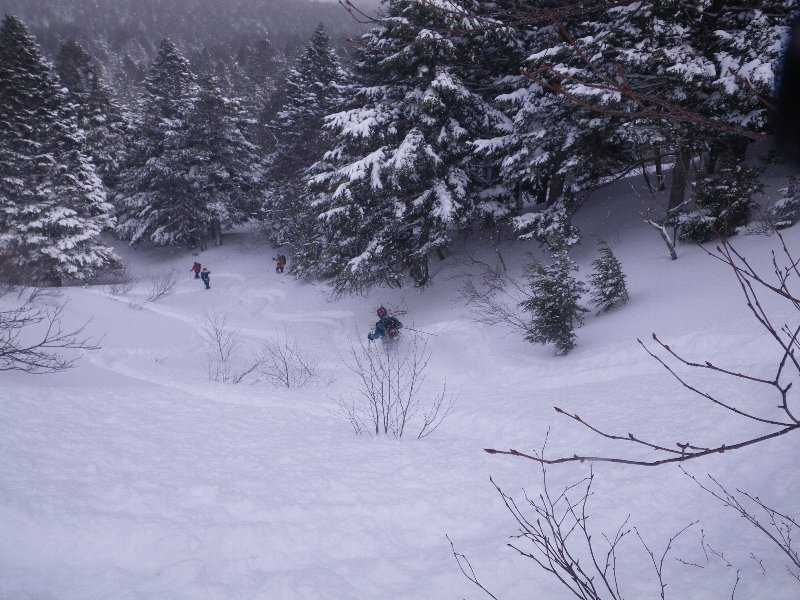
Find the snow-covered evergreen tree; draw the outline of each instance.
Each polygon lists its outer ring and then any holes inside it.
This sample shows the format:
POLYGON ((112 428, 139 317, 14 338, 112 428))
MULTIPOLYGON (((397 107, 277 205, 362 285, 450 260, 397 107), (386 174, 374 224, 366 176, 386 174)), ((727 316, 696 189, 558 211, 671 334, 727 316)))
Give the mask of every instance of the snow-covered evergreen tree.
POLYGON ((531 314, 531 319, 525 339, 531 343, 544 344, 551 343, 555 345, 557 355, 566 355, 575 345, 576 336, 575 328, 582 324, 585 310, 579 304, 580 296, 589 289, 584 283, 577 280, 573 275, 578 269, 576 264, 569 258, 566 247, 553 252, 554 263, 546 266, 535 264, 529 267, 527 275, 530 296, 520 304, 521 308, 531 314))
POLYGON ((188 194, 179 201, 185 212, 185 222, 191 223, 193 244, 201 249, 206 249, 208 234, 212 235, 217 245, 221 243, 221 231, 233 225, 255 217, 257 210, 255 204, 261 173, 255 146, 246 139, 244 131, 247 125, 247 118, 238 99, 223 97, 215 78, 209 76, 202 80, 198 99, 191 114, 186 134, 181 143, 183 158, 179 163, 188 166, 187 180, 188 194))
POLYGON ((161 43, 158 54, 145 81, 145 89, 139 104, 139 113, 131 155, 122 186, 117 234, 133 244, 146 239, 157 245, 197 244, 197 221, 186 216, 198 213, 189 176, 192 158, 185 151, 186 138, 197 95, 197 87, 187 61, 169 39, 165 38, 161 43))
MULTIPOLYGON (((458 34, 446 37, 440 31, 462 29, 463 23, 449 11, 420 0, 393 0, 386 5, 386 15, 379 20, 378 26, 363 36, 356 67, 357 80, 348 91, 353 107, 328 117, 327 126, 335 145, 313 169, 308 181, 311 189, 310 210, 303 218, 315 223, 315 236, 295 249, 296 267, 305 275, 331 278, 335 289, 342 292, 362 290, 376 284, 400 286, 409 275, 416 286, 430 283, 429 254, 445 252, 453 231, 467 227, 479 217, 484 180, 482 163, 472 152, 468 142, 483 136, 501 115, 464 84, 467 46, 458 34)), ((445 2, 445 8, 457 8, 455 3, 445 2)))
POLYGON ((677 219, 679 236, 683 241, 702 242, 713 239, 715 235, 730 236, 735 234, 738 227, 748 224, 754 204, 752 197, 764 188, 759 179, 761 169, 740 165, 723 167, 718 174, 704 178, 696 184, 694 195, 697 208, 693 211, 680 214, 677 219))
MULTIPOLYGON (((486 3, 488 13, 517 32, 513 41, 529 49, 523 66, 548 86, 511 73, 496 82, 507 89, 496 99, 512 120, 514 126, 478 143, 479 152, 496 161, 503 181, 517 194, 521 207, 534 202, 550 205, 559 199, 565 179, 572 190, 586 189, 635 169, 675 158, 669 209, 683 205, 691 171, 688 164, 693 157, 705 157, 700 170, 712 174, 716 168, 741 162, 748 141, 734 131, 766 132, 768 103, 772 90, 778 54, 792 7, 788 0, 712 0, 690 3, 675 0, 617 3, 607 9, 598 3, 581 12, 567 11, 557 17, 558 25, 542 17, 536 2, 486 3)), ((518 222, 523 234, 532 234, 525 219, 518 222)))
POLYGON ((264 148, 272 148, 273 139, 265 125, 274 115, 280 105, 276 106, 276 97, 283 97, 279 82, 286 69, 286 60, 282 53, 277 50, 269 39, 264 38, 254 41, 246 40, 239 48, 234 61, 229 70, 228 79, 231 85, 229 95, 241 98, 243 107, 251 122, 251 130, 247 135, 264 148))
POLYGON ((599 313, 605 312, 616 306, 627 303, 629 297, 626 282, 626 277, 623 271, 622 266, 606 242, 601 240, 599 246, 601 256, 592 262, 593 272, 589 277, 591 288, 591 298, 599 313))
POLYGON ((788 227, 800 220, 800 178, 796 176, 789 176, 786 187, 777 190, 781 197, 767 210, 775 222, 775 227, 779 229, 788 227))
POLYGON ((326 150, 327 141, 324 135, 324 117, 342 108, 341 89, 346 76, 335 52, 331 47, 324 26, 320 24, 313 35, 309 45, 297 60, 285 83, 285 103, 270 127, 275 137, 274 150, 268 158, 267 189, 262 218, 269 237, 274 243, 281 244, 308 236, 310 223, 297 219, 297 215, 305 212, 301 206, 305 185, 304 174, 307 169, 321 158, 326 150))
POLYGON ((83 280, 91 278, 100 271, 118 265, 118 259, 110 248, 97 239, 102 230, 113 227, 114 222, 102 183, 85 151, 84 137, 54 69, 43 57, 37 44, 22 22, 14 16, 6 16, 0 29, 0 250, 5 280, 37 281, 59 284, 70 279, 83 280))
MULTIPOLYGON (((510 26, 491 40, 495 53, 504 56, 505 71, 494 74, 495 103, 509 117, 507 122, 499 122, 493 136, 475 142, 476 151, 494 164, 499 175, 498 187, 505 188, 504 196, 512 199, 512 224, 522 238, 533 238, 546 246, 559 239, 571 245, 579 241, 579 231, 571 225, 572 214, 580 204, 576 200, 582 190, 591 189, 608 178, 623 173, 634 164, 626 140, 618 135, 613 126, 614 118, 581 107, 570 98, 519 73, 522 68, 560 85, 560 78, 591 73, 556 25, 540 17, 541 6, 534 2, 522 2, 517 5, 506 3, 487 3, 484 9, 490 18, 508 19, 510 26), (539 15, 531 20, 512 18, 516 11, 539 15)), ((603 28, 604 20, 591 20, 601 15, 597 10, 587 14, 562 19, 575 36, 590 39, 603 28)), ((557 9, 563 2, 555 2, 551 8, 557 9)), ((594 102, 605 102, 603 98, 593 98, 594 102)))
POLYGON ((59 77, 68 90, 67 96, 78 119, 79 128, 85 132, 87 145, 98 172, 107 188, 113 191, 119 180, 120 174, 125 158, 125 144, 128 133, 128 127, 118 104, 114 101, 108 88, 102 79, 92 59, 76 41, 68 40, 61 47, 55 63, 59 77))

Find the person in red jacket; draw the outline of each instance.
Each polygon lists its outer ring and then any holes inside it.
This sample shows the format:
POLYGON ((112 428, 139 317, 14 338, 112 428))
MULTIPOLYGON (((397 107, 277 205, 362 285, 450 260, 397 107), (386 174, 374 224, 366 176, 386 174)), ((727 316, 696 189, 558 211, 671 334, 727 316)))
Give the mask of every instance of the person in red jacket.
POLYGON ((195 280, 196 279, 200 278, 201 267, 200 263, 195 261, 193 265, 190 269, 190 272, 194 272, 195 276, 195 280))

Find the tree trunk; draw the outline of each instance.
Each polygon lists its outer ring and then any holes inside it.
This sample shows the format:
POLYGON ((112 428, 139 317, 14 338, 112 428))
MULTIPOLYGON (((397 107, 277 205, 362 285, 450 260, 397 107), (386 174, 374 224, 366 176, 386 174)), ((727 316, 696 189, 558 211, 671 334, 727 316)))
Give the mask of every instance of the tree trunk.
POLYGON ((216 246, 221 246, 221 221, 217 218, 212 219, 212 235, 214 242, 216 246))
POLYGON ((654 148, 654 161, 656 177, 657 187, 658 191, 665 191, 665 177, 663 172, 661 151, 660 147, 656 145, 654 148))
POLYGON ((547 207, 552 206, 564 193, 565 175, 561 174, 554 174, 551 178, 548 192, 547 203, 547 207))
POLYGON ((419 259, 419 261, 412 265, 409 273, 414 282, 417 287, 425 287, 430 282, 428 259, 426 255, 426 257, 419 259))
POLYGON ((539 204, 545 204, 547 200, 547 197, 550 179, 550 178, 547 174, 539 179, 536 203, 539 204))
POLYGON ((690 161, 690 156, 689 149, 683 145, 679 145, 676 150, 676 159, 672 174, 672 182, 667 210, 668 216, 672 216, 673 212, 684 203, 689 171, 690 161))

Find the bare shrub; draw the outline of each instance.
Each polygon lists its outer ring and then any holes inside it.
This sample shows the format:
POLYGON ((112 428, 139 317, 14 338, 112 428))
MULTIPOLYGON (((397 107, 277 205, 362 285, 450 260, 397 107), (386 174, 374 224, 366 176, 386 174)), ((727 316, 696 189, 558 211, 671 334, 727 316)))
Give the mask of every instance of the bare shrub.
POLYGON ((145 302, 155 302, 173 293, 178 280, 178 274, 175 269, 170 271, 164 271, 150 277, 151 288, 148 296, 145 302))
MULTIPOLYGON (((507 546, 524 558, 533 561, 537 567, 555 578, 576 597, 586 600, 622 600, 624 596, 621 591, 618 575, 629 568, 627 561, 622 561, 618 551, 624 539, 633 532, 639 540, 654 571, 654 583, 662 600, 666 599, 665 563, 677 539, 698 522, 691 522, 669 538, 662 551, 658 553, 651 548, 637 528, 629 524, 629 514, 612 535, 595 531, 590 526, 590 500, 595 476, 591 469, 588 475, 558 491, 550 489, 543 448, 540 457, 541 480, 540 491, 537 495, 524 494, 524 500, 516 500, 491 481, 519 529, 507 546)), ((455 550, 454 543, 450 541, 453 554, 463 575, 492 598, 496 598, 480 582, 467 557, 455 550)))
POLYGON ((524 284, 510 277, 501 263, 493 265, 470 256, 467 259, 468 265, 477 269, 477 273, 472 273, 464 276, 464 282, 459 289, 460 300, 468 307, 470 317, 473 321, 493 326, 502 325, 521 331, 527 335, 530 331, 530 324, 525 312, 519 309, 520 304, 527 300, 529 296, 524 284))
POLYGON ((431 397, 424 396, 422 390, 431 354, 427 348, 427 343, 416 334, 403 338, 408 341, 401 347, 384 348, 380 345, 350 339, 350 353, 343 361, 356 378, 356 391, 348 398, 339 400, 339 413, 350 423, 357 434, 373 436, 387 435, 399 439, 412 427, 417 439, 422 439, 433 433, 451 412, 458 397, 447 393, 446 384, 442 385, 441 392, 431 397))
POLYGON ((738 488, 731 492, 711 475, 706 475, 710 483, 705 484, 681 467, 682 472, 707 493, 717 499, 723 506, 731 509, 737 513, 764 536, 786 556, 790 564, 786 564, 786 569, 791 577, 800 583, 800 550, 795 543, 796 534, 800 531, 800 524, 797 520, 767 504, 760 498, 738 488))
MULTIPOLYGON (((606 462, 653 467, 671 463, 679 463, 759 445, 772 439, 800 432, 800 419, 797 414, 794 384, 800 371, 797 351, 800 346, 800 325, 785 316, 800 311, 800 260, 793 254, 780 232, 776 231, 782 249, 772 252, 772 274, 763 274, 725 238, 721 237, 713 250, 703 248, 709 255, 730 268, 750 314, 773 342, 772 372, 767 374, 742 371, 721 366, 704 359, 689 359, 653 334, 654 350, 640 342, 647 352, 672 375, 681 386, 707 403, 718 408, 723 415, 749 423, 750 427, 738 438, 728 439, 725 443, 688 440, 678 429, 664 429, 661 435, 674 437, 672 443, 638 435, 634 432, 616 433, 556 406, 556 411, 603 438, 617 442, 623 447, 651 450, 649 457, 639 459, 630 452, 593 454, 570 452, 555 458, 545 458, 541 452, 524 453, 514 450, 485 449, 489 453, 515 456, 535 461, 541 465, 577 462, 606 462), (760 387, 761 393, 752 393, 743 400, 734 396, 727 397, 717 394, 716 388, 704 389, 692 383, 682 370, 708 373, 760 387), (788 313, 779 312, 770 301, 779 300, 789 309, 788 313)), ((703 490, 734 511, 781 551, 788 560, 784 567, 796 583, 800 583, 800 555, 793 539, 800 527, 797 518, 768 504, 757 496, 739 489, 731 492, 710 475, 708 484, 687 473, 703 490)), ((703 550, 729 567, 733 567, 723 552, 702 541, 703 550)), ((663 560, 657 561, 654 553, 647 549, 651 561, 656 568, 664 597, 663 560)), ((738 569, 730 598, 735 596, 740 577, 738 569)), ((765 566, 751 554, 765 573, 765 566)), ((471 570, 466 575, 475 579, 471 570)), ((561 581, 571 587, 567 579, 561 581)))
POLYGON ((125 296, 135 287, 138 282, 135 278, 132 277, 127 267, 127 263, 123 263, 120 269, 116 270, 113 274, 113 278, 112 282, 108 284, 108 290, 111 295, 116 296, 125 296))
POLYGON ((17 370, 32 374, 55 373, 72 367, 79 357, 76 353, 68 357, 63 350, 95 350, 99 348, 85 333, 88 322, 76 328, 64 329, 62 321, 66 301, 46 302, 60 296, 56 292, 39 289, 3 287, 0 291, 0 300, 9 306, 0 308, 0 371, 17 370))
POLYGON ((126 276, 126 278, 113 284, 109 285, 109 293, 114 296, 126 296, 136 285, 138 281, 130 276, 126 276))
MULTIPOLYGON (((688 358, 653 334, 653 348, 638 340, 647 353, 667 370, 679 384, 708 404, 717 407, 724 416, 751 424, 743 437, 730 439, 722 443, 686 439, 681 431, 665 430, 662 434, 673 438, 673 442, 647 438, 630 431, 615 433, 559 407, 554 407, 556 411, 603 438, 619 442, 621 446, 655 451, 652 458, 641 459, 624 452, 614 455, 594 456, 578 453, 545 460, 549 464, 591 461, 647 466, 684 462, 715 454, 724 453, 759 444, 777 437, 800 434, 800 419, 794 406, 793 383, 800 375, 800 358, 797 353, 800 343, 800 326, 797 321, 785 319, 766 299, 780 300, 796 318, 800 309, 800 260, 790 249, 780 232, 775 232, 782 246, 780 252, 773 252, 771 274, 763 274, 725 238, 720 237, 717 246, 712 250, 701 247, 710 256, 730 268, 752 317, 773 342, 772 374, 766 375, 733 370, 701 358, 688 358), (748 403, 733 397, 720 396, 713 390, 702 389, 693 384, 682 372, 690 369, 760 386, 762 393, 748 403)), ((488 453, 511 455, 541 462, 541 457, 513 450, 485 449, 488 453)))
POLYGON ((202 331, 202 335, 207 361, 207 371, 209 380, 237 384, 242 382, 256 371, 260 364, 259 360, 253 360, 240 369, 236 367, 241 349, 240 336, 240 331, 228 327, 227 322, 228 317, 227 313, 206 312, 204 316, 205 321, 202 331))
POLYGON ((296 338, 289 335, 288 330, 284 327, 283 336, 276 335, 264 343, 258 369, 262 377, 276 387, 295 388, 300 388, 318 379, 320 373, 315 357, 302 351, 298 346, 296 338))

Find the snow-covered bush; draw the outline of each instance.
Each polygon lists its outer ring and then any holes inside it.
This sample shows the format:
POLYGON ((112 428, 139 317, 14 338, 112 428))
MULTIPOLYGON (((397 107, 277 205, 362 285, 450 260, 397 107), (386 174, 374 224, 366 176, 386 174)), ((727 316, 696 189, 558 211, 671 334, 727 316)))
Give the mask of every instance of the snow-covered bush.
POLYGON ((600 257, 592 262, 595 272, 589 276, 592 291, 591 296, 592 302, 599 308, 598 313, 603 313, 618 305, 625 304, 628 299, 628 292, 626 284, 626 277, 622 269, 621 264, 609 247, 606 242, 601 240, 599 243, 600 257))
POLYGON ((557 355, 565 355, 574 347, 576 337, 575 328, 583 323, 582 313, 587 311, 579 305, 579 299, 588 289, 584 283, 579 281, 571 274, 579 269, 568 255, 565 247, 553 253, 554 263, 544 266, 538 263, 529 266, 526 274, 529 290, 529 297, 520 303, 520 307, 531 314, 531 319, 525 339, 530 342, 539 344, 554 343, 557 355))
POLYGON ((790 176, 787 182, 787 186, 779 190, 780 198, 767 210, 774 220, 774 224, 777 229, 785 228, 792 225, 800 219, 800 179, 796 176, 790 176))
POLYGON ((753 206, 752 197, 764 188, 759 179, 761 169, 739 165, 730 168, 722 169, 718 175, 705 178, 696 184, 694 195, 697 208, 693 211, 681 214, 677 218, 677 225, 680 239, 684 241, 699 242, 709 241, 717 234, 727 237, 735 234, 737 229, 749 222, 753 206))
POLYGON ((349 356, 344 357, 344 362, 355 378, 355 390, 348 398, 339 398, 339 414, 350 422, 357 435, 388 436, 398 439, 409 433, 419 440, 433 433, 450 413, 457 397, 447 392, 446 384, 442 385, 441 391, 429 397, 423 393, 427 367, 431 356, 426 343, 416 334, 403 337, 403 346, 385 349, 379 344, 371 344, 361 340, 357 342, 351 340, 349 356))
POLYGON ((137 285, 137 280, 130 275, 127 271, 121 271, 120 274, 113 283, 109 284, 108 289, 109 293, 113 296, 123 296, 129 293, 137 285))

